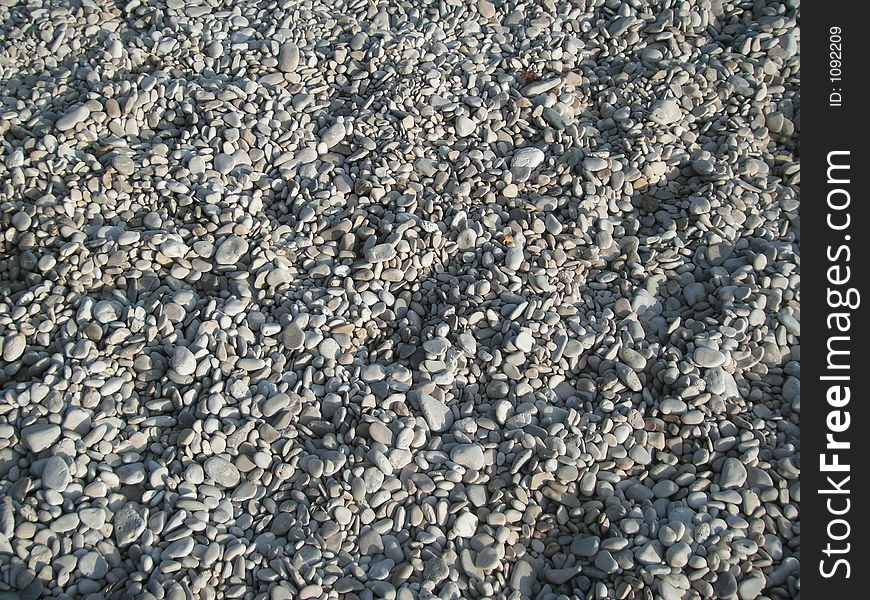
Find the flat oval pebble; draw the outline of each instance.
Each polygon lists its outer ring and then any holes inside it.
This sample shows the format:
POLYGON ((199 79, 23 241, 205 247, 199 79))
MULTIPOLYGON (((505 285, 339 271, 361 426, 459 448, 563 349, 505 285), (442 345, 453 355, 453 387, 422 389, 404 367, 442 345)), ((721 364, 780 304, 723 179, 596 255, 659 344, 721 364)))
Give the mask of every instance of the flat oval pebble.
POLYGON ((210 457, 204 462, 203 467, 206 474, 211 479, 218 485, 222 487, 229 488, 236 486, 240 481, 241 477, 237 467, 222 457, 210 457))
POLYGON ((545 155, 543 151, 538 148, 523 148, 516 152, 512 160, 511 166, 514 168, 519 167, 533 169, 539 166, 545 160, 545 155))
POLYGON ((59 131, 64 132, 74 128, 78 124, 85 120, 89 116, 91 111, 86 104, 80 104, 70 109, 55 122, 55 126, 59 131))
POLYGON ((278 68, 285 73, 290 73, 295 71, 299 65, 300 57, 300 52, 298 46, 292 42, 285 42, 280 47, 278 55, 278 68))
POLYGON ((693 359, 697 365, 704 367, 709 368, 719 367, 725 363, 725 355, 719 350, 703 346, 696 348, 693 357, 693 359))
POLYGON ((63 492, 68 485, 71 479, 70 470, 67 464, 62 457, 57 455, 50 458, 45 462, 41 476, 42 484, 45 488, 59 492, 63 492))
POLYGON ((298 325, 291 323, 284 328, 283 335, 283 342, 287 349, 292 350, 297 350, 303 347, 305 338, 304 333, 298 325))
POLYGON ((216 248, 214 256, 215 262, 219 265, 235 265, 244 255, 248 251, 249 243, 238 235, 230 235, 221 242, 216 248))

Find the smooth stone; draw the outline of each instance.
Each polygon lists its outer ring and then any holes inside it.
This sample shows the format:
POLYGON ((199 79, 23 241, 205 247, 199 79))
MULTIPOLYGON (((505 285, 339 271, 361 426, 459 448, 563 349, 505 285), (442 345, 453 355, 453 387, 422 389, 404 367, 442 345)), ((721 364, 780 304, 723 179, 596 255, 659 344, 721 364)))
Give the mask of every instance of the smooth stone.
POLYGON ((387 579, 395 566, 395 561, 389 558, 386 558, 381 560, 374 562, 369 566, 368 573, 369 579, 376 580, 383 580, 387 579))
POLYGON ((485 458, 483 448, 477 444, 462 444, 454 447, 451 451, 450 456, 452 461, 467 468, 475 470, 481 470, 485 465, 485 458))
POLYGON ((346 129, 344 123, 336 123, 325 130, 321 137, 321 141, 330 149, 340 143, 346 137, 346 129))
POLYGON ((206 170, 206 161, 202 156, 194 155, 188 160, 187 167, 189 171, 193 174, 203 174, 206 170))
POLYGON ((732 457, 727 457, 722 466, 719 481, 720 488, 724 490, 740 487, 747 481, 747 470, 745 466, 739 459, 732 457))
POLYGON ((217 247, 215 251, 214 260, 218 265, 236 265, 241 257, 245 255, 248 251, 249 245, 246 240, 237 235, 233 234, 224 239, 217 247))
POLYGON ((332 338, 324 338, 319 345, 318 348, 320 355, 327 359, 334 360, 338 357, 341 352, 341 349, 338 343, 332 338))
POLYGON ((524 598, 530 598, 533 593, 535 583, 537 579, 536 574, 537 570, 534 565, 527 560, 521 559, 510 569, 510 582, 511 588, 518 592, 524 598))
POLYGON ((684 595, 683 591, 678 588, 668 581, 660 581, 658 588, 661 600, 682 600, 684 595))
POLYGON ((169 544, 162 552, 162 556, 167 558, 176 559, 182 558, 188 556, 192 551, 195 545, 192 537, 183 538, 169 544))
POLYGON ((524 259, 524 256, 522 248, 516 247, 512 247, 507 250, 505 257, 505 267, 512 271, 517 271, 521 266, 524 259))
POLYGON ((426 352, 435 356, 440 356, 444 354, 450 346, 450 342, 444 338, 440 337, 436 337, 423 343, 423 348, 426 352))
POLYGON ((466 229, 461 232, 457 238, 457 246, 459 250, 464 251, 470 250, 474 248, 478 237, 476 232, 471 229, 466 229))
POLYGON ((106 522, 106 512, 104 509, 97 507, 81 509, 78 514, 82 524, 92 529, 101 529, 106 522))
POLYGON ((740 600, 754 600, 759 597, 766 585, 766 578, 761 574, 754 574, 748 576, 739 582, 737 594, 740 600))
POLYGON ((26 427, 21 430, 21 439, 25 447, 36 453, 46 450, 50 447, 60 438, 61 430, 58 425, 47 423, 38 423, 26 427))
POLYGON ((221 153, 216 156, 214 160, 214 167, 220 174, 227 174, 231 172, 235 166, 236 162, 232 155, 221 153))
POLYGON ((448 577, 450 573, 450 568, 444 559, 439 556, 435 556, 424 563, 422 575, 428 581, 437 583, 442 581, 448 577))
POLYGON ((292 42, 285 42, 280 46, 277 58, 278 66, 277 64, 279 70, 285 73, 290 73, 295 72, 298 67, 300 60, 300 52, 298 46, 292 42))
POLYGON ((523 352, 529 352, 531 351, 535 341, 530 331, 528 330, 522 330, 517 336, 514 340, 514 344, 517 349, 523 352))
POLYGON ((289 405, 291 401, 290 396, 285 393, 279 393, 263 400, 260 405, 261 412, 266 418, 271 417, 278 413, 289 405))
POLYGON ((545 155, 543 151, 537 148, 527 147, 519 150, 515 153, 511 162, 511 168, 523 168, 534 169, 539 166, 545 159, 545 155))
POLYGON ((55 122, 55 126, 59 131, 64 132, 72 129, 78 124, 87 119, 90 115, 90 109, 84 104, 82 104, 72 108, 62 116, 55 122))
POLYGON ((239 484, 241 477, 240 473, 237 467, 222 457, 216 456, 208 458, 204 463, 203 467, 206 474, 218 485, 225 488, 232 488, 239 484))
POLYGON ((679 542, 667 548, 666 555, 666 560, 670 566, 681 569, 687 565, 692 553, 691 547, 686 542, 679 542))
POLYGON ((659 101, 654 105, 650 114, 650 118, 655 122, 662 125, 669 125, 679 121, 682 117, 682 110, 675 100, 671 99, 665 99, 659 101))
POLYGON ((653 493, 658 498, 668 498, 673 495, 679 490, 679 486, 671 480, 663 480, 656 483, 653 487, 653 493))
POLYGON ((443 432, 452 424, 453 420, 452 413, 445 403, 427 394, 423 394, 420 400, 420 406, 424 417, 431 431, 437 433, 443 432))
POLYGON ((662 560, 660 553, 660 545, 653 542, 649 542, 640 548, 635 555, 636 559, 642 564, 648 565, 659 564, 662 560))
POLYGON ((459 137, 466 137, 472 134, 477 128, 476 123, 467 117, 461 115, 456 118, 454 125, 456 133, 459 137))
POLYGON ((41 477, 42 483, 45 488, 59 492, 63 492, 67 487, 70 482, 71 476, 69 468, 67 464, 61 456, 54 455, 45 461, 41 477))
POLYGON ((13 362, 17 360, 23 355, 26 348, 26 337, 20 333, 13 333, 5 338, 3 345, 3 359, 8 362, 13 362))
POLYGON ((640 464, 644 465, 648 464, 653 460, 648 449, 639 444, 634 444, 629 450, 628 454, 631 459, 640 464))
POLYGON ((101 579, 108 573, 109 567, 108 563, 104 557, 99 553, 95 551, 88 551, 79 558, 77 564, 77 569, 80 574, 90 579, 101 579))
POLYGON ((266 284, 272 287, 278 287, 292 282, 294 278, 292 272, 286 268, 279 267, 269 271, 266 277, 266 284))
POLYGON ((609 551, 605 550, 600 550, 596 556, 594 563, 595 566, 606 573, 613 573, 617 571, 619 567, 617 562, 609 551))
POLYGON ((577 556, 584 557, 591 557, 596 555, 600 546, 600 542, 599 538, 592 536, 578 536, 573 539, 570 548, 571 553, 577 556))
POLYGON ((552 569, 547 569, 545 572, 545 577, 548 581, 557 585, 563 585, 581 573, 582 569, 582 566, 578 565, 570 568, 552 569))
POLYGON ((304 333, 299 326, 294 323, 289 323, 284 329, 282 337, 282 340, 286 348, 290 350, 300 350, 304 345, 305 337, 304 333))
POLYGON ((201 464, 192 462, 185 468, 184 475, 185 480, 195 485, 198 485, 204 482, 205 474, 201 464))
POLYGON ((713 588, 718 597, 724 599, 734 596, 738 590, 738 585, 734 575, 728 571, 724 571, 718 575, 717 579, 713 584, 713 588))
POLYGON ((496 13, 493 3, 488 0, 478 0, 477 5, 477 9, 479 14, 483 17, 488 19, 494 17, 496 13))
POLYGON ((452 529, 453 534, 458 537, 465 538, 470 538, 475 535, 479 521, 477 516, 469 512, 462 512, 455 520, 452 529))
POLYGON ((144 465, 140 462, 123 465, 115 469, 115 473, 118 477, 121 483, 125 485, 135 485, 143 482, 145 478, 145 470, 144 465))
POLYGON ((135 162, 130 157, 124 156, 117 156, 112 159, 112 167, 119 173, 123 175, 131 175, 135 172, 136 168, 135 162))
POLYGON ((189 376, 194 374, 197 368, 197 361, 193 353, 187 347, 181 346, 177 346, 173 354, 170 363, 171 368, 177 373, 182 376, 189 376))
POLYGON ((583 167, 588 170, 592 172, 597 172, 608 168, 609 164, 606 160, 601 158, 595 157, 589 157, 584 160, 583 167))
POLYGON ((692 282, 684 287, 682 293, 684 299, 689 306, 695 306, 706 300, 707 296, 707 290, 704 284, 699 282, 692 282))
POLYGON ((99 323, 110 323, 117 320, 121 312, 121 303, 109 300, 102 300, 96 303, 93 310, 94 319, 99 323))
POLYGON ((366 251, 366 260, 371 263, 376 263, 385 262, 393 259, 396 255, 396 250, 394 246, 390 244, 378 244, 366 251))
POLYGON ((705 346, 699 346, 695 348, 693 355, 693 360, 698 366, 706 368, 712 368, 719 367, 725 364, 726 360, 726 356, 719 350, 705 346))
POLYGON ((523 94, 526 96, 536 96, 547 92, 559 86, 562 80, 558 78, 538 81, 528 84, 523 90, 523 94))
POLYGON ((485 570, 492 570, 500 566, 501 562, 497 549, 492 546, 488 546, 479 551, 475 559, 475 565, 479 568, 485 570))

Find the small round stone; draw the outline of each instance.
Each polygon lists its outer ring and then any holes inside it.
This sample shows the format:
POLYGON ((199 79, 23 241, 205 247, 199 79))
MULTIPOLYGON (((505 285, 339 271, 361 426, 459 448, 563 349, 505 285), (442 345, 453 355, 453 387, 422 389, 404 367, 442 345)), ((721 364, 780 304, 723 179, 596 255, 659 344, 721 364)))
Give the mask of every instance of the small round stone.
POLYGON ((232 155, 221 153, 214 158, 214 169, 223 174, 227 174, 231 172, 235 166, 235 160, 232 155))
POLYGON ((234 487, 239 484, 241 477, 238 469, 232 463, 221 457, 210 457, 204 462, 203 467, 206 475, 218 485, 225 488, 229 488, 234 487))

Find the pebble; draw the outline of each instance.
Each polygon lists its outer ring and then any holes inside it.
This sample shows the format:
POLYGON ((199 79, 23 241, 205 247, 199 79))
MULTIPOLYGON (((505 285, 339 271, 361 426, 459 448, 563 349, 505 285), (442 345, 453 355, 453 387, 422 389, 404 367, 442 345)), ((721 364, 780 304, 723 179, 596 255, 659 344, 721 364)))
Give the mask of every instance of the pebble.
POLYGON ((280 70, 285 73, 291 73, 295 72, 299 65, 300 61, 300 51, 297 45, 292 42, 286 42, 281 44, 277 58, 279 71, 280 70))
POLYGON ((688 563, 691 556, 691 547, 685 542, 680 542, 668 547, 666 554, 666 560, 670 566, 679 569, 685 567, 688 563))
POLYGON ((69 467, 61 456, 55 455, 46 460, 41 476, 43 487, 58 492, 62 492, 66 489, 70 482, 71 478, 69 467))
POLYGON ((123 175, 132 175, 136 169, 135 163, 132 158, 125 156, 117 156, 112 159, 112 167, 119 173, 123 175))
POLYGON ((396 255, 396 250, 394 246, 390 244, 378 244, 366 251, 366 260, 372 263, 382 263, 393 259, 396 255))
POLYGON ((326 145, 326 147, 331 149, 343 140, 346 134, 346 130, 343 123, 336 123, 328 128, 323 134, 321 138, 322 143, 326 145))
MULTIPOLYGON (((236 162, 232 155, 221 153, 216 156, 214 160, 214 167, 220 174, 227 174, 231 172, 235 166, 236 162)), ((224 265, 228 263, 220 263, 224 265)))
POLYGON ((21 439, 26 448, 35 453, 39 453, 51 447, 61 436, 61 431, 60 427, 54 424, 44 423, 39 423, 25 427, 21 431, 21 439))
POLYGON ((224 239, 216 248, 214 258, 217 265, 236 265, 243 256, 248 252, 249 244, 246 240, 237 235, 231 235, 224 239))
POLYGON ((702 367, 709 368, 719 367, 725 364, 726 358, 722 352, 716 349, 704 346, 700 346, 695 349, 693 356, 695 363, 702 367))
POLYGON ((170 364, 173 370, 180 375, 185 376, 191 375, 196 371, 197 363, 195 356, 191 350, 182 346, 175 348, 170 364))
POLYGON ((5 586, 22 598, 330 598, 768 598, 799 597, 800 477, 800 64, 797 3, 508 2, 461 0, 439 3, 292 3, 134 2, 121 11, 92 2, 68 12, 35 0, 2 22, 10 43, 0 48, 4 235, 0 279, 0 385, 5 401, 0 426, 0 556, 5 586))
POLYGON ((120 546, 125 546, 137 540, 146 528, 146 523, 137 510, 136 506, 131 502, 123 506, 119 511, 115 513, 113 520, 113 526, 115 541, 120 546))
POLYGON ((206 475, 210 478, 218 485, 225 488, 232 488, 239 484, 241 477, 240 473, 237 467, 222 457, 214 456, 209 458, 204 462, 203 467, 206 475))
POLYGON ((65 132, 73 129, 80 123, 86 120, 92 112, 86 104, 80 104, 70 109, 59 118, 55 123, 56 129, 61 132, 65 132))
POLYGON ((477 444, 462 444, 453 448, 450 454, 451 460, 467 468, 475 470, 479 470, 483 468, 485 464, 485 458, 483 448, 477 444))
POLYGON ((520 560, 515 565, 511 571, 511 576, 510 583, 512 588, 519 593, 521 597, 531 597, 533 592, 536 580, 536 570, 533 564, 526 560, 520 560))
POLYGON ((466 538, 472 537, 476 532, 478 524, 478 518, 473 514, 469 512, 464 512, 458 516, 454 522, 452 529, 453 534, 459 537, 466 538))
POLYGON ((443 432, 451 425, 453 421, 451 412, 444 402, 428 395, 424 394, 420 400, 420 404, 421 410, 430 430, 437 433, 443 432))
POLYGON ((653 107, 650 114, 653 121, 661 125, 670 125, 680 120, 681 116, 681 111, 679 106, 674 99, 664 99, 656 103, 653 107))
POLYGON ((11 363, 18 360, 23 355, 26 348, 27 341, 25 336, 19 333, 13 333, 15 334, 8 335, 4 341, 2 357, 6 361, 11 363))
POLYGON ((455 125, 456 134, 460 137, 466 137, 472 134, 477 128, 474 122, 467 117, 461 115, 456 118, 455 125))
POLYGON ((283 332, 283 343, 288 350, 298 350, 302 348, 304 344, 305 338, 304 332, 302 330, 296 323, 290 323, 285 328, 283 332))
POLYGON ((766 584, 765 576, 753 574, 740 581, 737 592, 740 600, 753 600, 759 597, 766 584))
POLYGON ((716 580, 713 584, 713 589, 719 598, 729 598, 735 595, 738 590, 738 585, 734 576, 730 572, 726 571, 719 574, 716 580))
POLYGON ((495 16, 496 12, 494 4, 486 0, 477 0, 477 9, 481 17, 489 19, 495 16))
POLYGON ((719 484, 722 489, 728 489, 740 487, 747 481, 747 470, 744 464, 738 458, 729 457, 724 462, 721 470, 719 484))
POLYGON ((514 156, 511 163, 511 168, 523 168, 534 169, 541 165, 545 159, 545 154, 542 150, 532 147, 527 148, 523 148, 517 151, 514 156))
POLYGON ((95 551, 89 551, 84 554, 78 559, 77 564, 78 571, 85 577, 91 579, 98 580, 105 576, 109 569, 108 563, 102 555, 95 551))

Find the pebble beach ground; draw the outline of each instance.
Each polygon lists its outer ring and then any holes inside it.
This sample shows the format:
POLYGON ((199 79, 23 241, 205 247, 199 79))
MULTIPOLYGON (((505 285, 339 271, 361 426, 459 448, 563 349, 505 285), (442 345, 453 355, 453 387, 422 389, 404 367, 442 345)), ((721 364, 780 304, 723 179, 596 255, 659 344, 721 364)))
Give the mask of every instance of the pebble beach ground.
POLYGON ((562 599, 787 599, 799 597, 800 517, 799 2, 785 1, 444 0, 440 1, 0 0, 0 600, 562 599))

